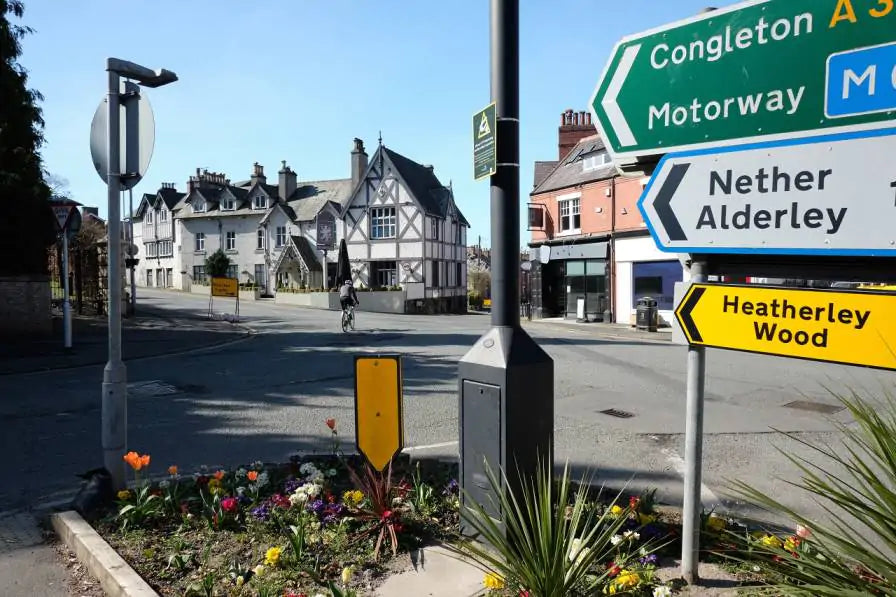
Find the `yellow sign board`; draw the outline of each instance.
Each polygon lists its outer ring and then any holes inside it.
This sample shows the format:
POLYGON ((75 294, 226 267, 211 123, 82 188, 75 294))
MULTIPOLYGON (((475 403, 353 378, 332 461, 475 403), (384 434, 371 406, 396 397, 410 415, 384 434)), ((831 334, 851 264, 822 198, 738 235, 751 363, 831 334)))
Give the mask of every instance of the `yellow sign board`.
POLYGON ((355 362, 355 395, 356 441, 358 450, 377 471, 382 471, 403 447, 402 382, 401 356, 357 356, 355 362))
POLYGON ((841 291, 713 284, 692 284, 675 313, 689 344, 790 357, 886 369, 896 369, 896 294, 861 291, 841 291))
POLYGON ((234 278, 211 277, 211 296, 224 297, 238 297, 238 280, 234 278))

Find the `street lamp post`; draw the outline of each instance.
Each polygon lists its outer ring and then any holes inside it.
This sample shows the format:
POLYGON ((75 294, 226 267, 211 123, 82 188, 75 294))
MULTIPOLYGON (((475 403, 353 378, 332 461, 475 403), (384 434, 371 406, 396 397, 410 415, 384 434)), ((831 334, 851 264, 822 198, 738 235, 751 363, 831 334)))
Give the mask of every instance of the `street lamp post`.
POLYGON ((108 361, 104 369, 102 388, 102 439, 104 466, 112 475, 116 488, 123 488, 125 484, 125 470, 122 458, 126 447, 127 431, 127 402, 126 369, 121 357, 121 230, 120 195, 122 175, 120 160, 120 77, 126 77, 146 87, 157 87, 176 81, 176 73, 163 69, 156 71, 133 63, 114 58, 108 58, 107 119, 108 126, 107 149, 108 164, 107 187, 108 217, 108 361))

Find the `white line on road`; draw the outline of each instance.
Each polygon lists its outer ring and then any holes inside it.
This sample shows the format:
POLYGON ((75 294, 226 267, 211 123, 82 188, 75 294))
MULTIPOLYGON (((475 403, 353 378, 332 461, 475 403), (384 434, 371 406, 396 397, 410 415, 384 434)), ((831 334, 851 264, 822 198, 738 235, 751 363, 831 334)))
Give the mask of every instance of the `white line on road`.
MULTIPOLYGON (((683 458, 671 449, 665 448, 660 451, 666 456, 667 460, 680 476, 684 479, 686 472, 686 464, 683 458)), ((705 484, 701 483, 700 489, 701 495, 701 501, 704 507, 719 509, 722 505, 721 501, 705 484)))
POLYGON ((424 450, 444 448, 454 446, 456 446, 460 443, 456 440, 452 441, 438 443, 426 445, 406 447, 401 452, 419 451, 424 450))

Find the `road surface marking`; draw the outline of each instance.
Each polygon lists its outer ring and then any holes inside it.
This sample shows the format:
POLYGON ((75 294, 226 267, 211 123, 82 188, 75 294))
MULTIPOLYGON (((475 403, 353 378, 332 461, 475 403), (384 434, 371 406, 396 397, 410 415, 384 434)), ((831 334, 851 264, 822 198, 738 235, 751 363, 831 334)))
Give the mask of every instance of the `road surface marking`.
MULTIPOLYGON (((667 460, 679 475, 684 479, 687 467, 684 459, 671 449, 665 448, 660 451, 665 455, 667 460)), ((703 506, 713 508, 718 506, 722 506, 722 502, 705 484, 701 483, 700 489, 703 506)))

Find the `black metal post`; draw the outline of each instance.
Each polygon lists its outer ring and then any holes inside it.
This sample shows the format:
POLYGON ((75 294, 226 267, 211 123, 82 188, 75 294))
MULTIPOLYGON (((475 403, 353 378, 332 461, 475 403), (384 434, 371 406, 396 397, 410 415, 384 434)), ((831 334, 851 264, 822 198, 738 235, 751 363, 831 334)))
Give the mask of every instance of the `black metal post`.
POLYGON ((503 469, 513 489, 520 489, 517 479, 533 477, 540 462, 552 467, 554 416, 553 393, 553 361, 520 326, 519 175, 519 0, 491 0, 491 94, 496 106, 496 145, 497 171, 490 179, 492 247, 492 326, 463 357, 459 365, 459 432, 460 482, 463 502, 470 499, 484 505, 497 519, 503 516, 488 506, 494 502, 485 472, 486 463, 492 470, 503 469))
POLYGON ((491 320, 494 327, 520 327, 519 308, 519 199, 519 0, 491 0, 491 98, 496 103, 497 171, 491 178, 491 190, 492 286, 493 290, 491 320))

